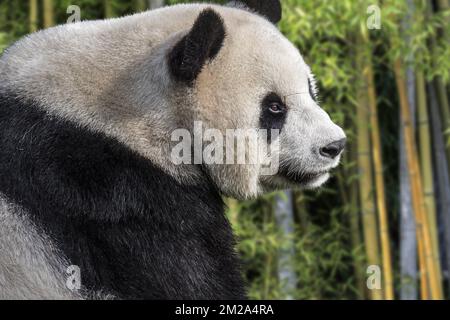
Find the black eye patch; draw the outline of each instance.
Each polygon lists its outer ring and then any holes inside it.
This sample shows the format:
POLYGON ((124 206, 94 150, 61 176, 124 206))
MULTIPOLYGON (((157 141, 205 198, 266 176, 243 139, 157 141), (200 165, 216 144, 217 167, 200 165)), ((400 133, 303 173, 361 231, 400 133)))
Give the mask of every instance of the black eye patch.
POLYGON ((281 131, 283 127, 286 120, 287 114, 287 108, 280 97, 280 96, 272 92, 267 94, 262 101, 261 106, 262 108, 260 116, 260 129, 267 129, 267 135, 269 143, 271 140, 271 129, 277 129, 281 131))

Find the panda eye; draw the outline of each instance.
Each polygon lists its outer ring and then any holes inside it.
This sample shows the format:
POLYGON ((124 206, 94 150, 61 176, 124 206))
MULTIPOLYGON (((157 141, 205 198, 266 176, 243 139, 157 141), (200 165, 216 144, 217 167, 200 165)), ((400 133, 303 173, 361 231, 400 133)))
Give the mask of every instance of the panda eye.
POLYGON ((276 102, 271 102, 269 105, 269 109, 271 113, 276 114, 284 113, 286 108, 285 107, 285 106, 280 103, 276 102))
POLYGON ((288 114, 288 109, 279 95, 273 92, 269 92, 263 99, 261 103, 260 124, 260 128, 267 130, 267 136, 269 142, 273 138, 271 137, 272 129, 278 130, 282 130, 288 114))

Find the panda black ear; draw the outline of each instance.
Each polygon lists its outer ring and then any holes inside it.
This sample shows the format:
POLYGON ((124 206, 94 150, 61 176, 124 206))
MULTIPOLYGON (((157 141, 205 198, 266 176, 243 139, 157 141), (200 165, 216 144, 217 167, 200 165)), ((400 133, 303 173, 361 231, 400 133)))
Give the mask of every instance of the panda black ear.
POLYGON ((275 24, 281 20, 282 16, 282 8, 280 0, 237 0, 235 1, 231 1, 230 4, 232 6, 238 6, 243 5, 247 7, 257 13, 266 17, 270 21, 275 24))
POLYGON ((199 15, 189 33, 179 41, 171 51, 168 56, 169 64, 169 68, 172 74, 178 81, 183 81, 192 86, 193 81, 197 78, 206 62, 214 58, 219 52, 223 44, 225 37, 225 27, 222 19, 218 13, 211 9, 204 9, 199 15))

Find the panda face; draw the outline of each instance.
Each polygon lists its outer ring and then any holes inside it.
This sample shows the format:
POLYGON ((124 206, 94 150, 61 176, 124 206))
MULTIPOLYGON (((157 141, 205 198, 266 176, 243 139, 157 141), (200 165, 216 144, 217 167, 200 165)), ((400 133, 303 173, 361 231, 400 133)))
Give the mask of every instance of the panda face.
POLYGON ((279 152, 276 156, 279 158, 279 169, 277 175, 261 175, 260 182, 264 190, 270 190, 289 187, 316 188, 326 182, 330 176, 329 171, 338 165, 342 151, 345 145, 345 135, 342 129, 332 122, 329 116, 318 104, 317 93, 314 77, 309 68, 305 63, 297 49, 280 37, 278 41, 272 40, 273 47, 267 49, 276 53, 270 55, 264 54, 259 60, 265 63, 264 72, 271 71, 270 80, 261 86, 265 89, 266 94, 261 104, 261 127, 269 129, 273 128, 280 129, 279 143, 280 147, 279 152))
POLYGON ((338 165, 345 142, 345 135, 342 129, 336 125, 318 103, 314 77, 297 49, 268 21, 255 15, 247 13, 241 17, 236 17, 236 12, 222 11, 220 16, 226 35, 220 45, 220 50, 202 66, 201 71, 190 84, 188 92, 193 106, 189 111, 189 122, 200 121, 207 127, 221 130, 254 128, 268 130, 267 146, 277 143, 279 148, 269 156, 279 163, 277 172, 269 175, 263 174, 260 166, 251 164, 243 165, 205 165, 211 177, 225 194, 239 198, 249 198, 265 192, 288 187, 317 188, 328 180, 330 170, 338 165), (276 137, 270 136, 271 129, 278 129, 280 134, 276 137))

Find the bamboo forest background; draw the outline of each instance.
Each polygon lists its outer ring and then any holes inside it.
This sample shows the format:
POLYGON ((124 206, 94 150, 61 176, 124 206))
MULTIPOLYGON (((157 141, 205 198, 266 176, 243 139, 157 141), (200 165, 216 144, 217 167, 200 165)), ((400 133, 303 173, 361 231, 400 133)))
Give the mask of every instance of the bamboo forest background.
MULTIPOLYGON (((283 19, 279 26, 284 34, 298 47, 316 75, 319 84, 321 105, 345 129, 350 141, 342 165, 335 171, 333 179, 318 191, 285 191, 264 196, 256 200, 240 202, 226 198, 229 217, 239 241, 237 248, 243 260, 243 268, 251 299, 445 299, 450 298, 450 133, 449 79, 450 75, 450 0, 370 0, 283 0, 283 19), (377 275, 381 275, 381 289, 378 289, 377 275), (377 21, 378 7, 381 17, 377 21)), ((81 20, 121 16, 163 5, 164 1, 37 0, 24 1, 0 0, 0 52, 17 39, 32 31, 67 22, 69 5, 77 5, 81 10, 81 20)), ((182 1, 165 1, 169 4, 182 1)))

